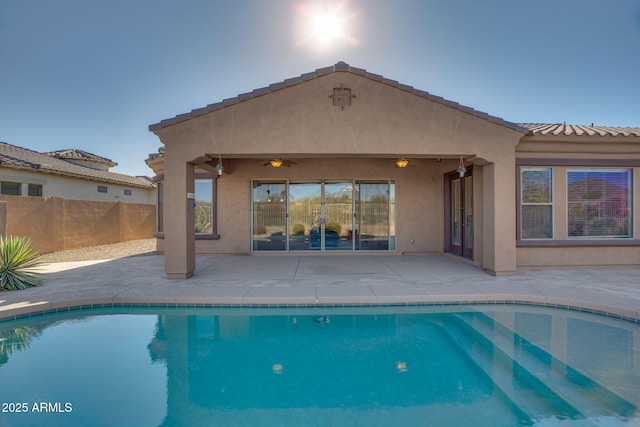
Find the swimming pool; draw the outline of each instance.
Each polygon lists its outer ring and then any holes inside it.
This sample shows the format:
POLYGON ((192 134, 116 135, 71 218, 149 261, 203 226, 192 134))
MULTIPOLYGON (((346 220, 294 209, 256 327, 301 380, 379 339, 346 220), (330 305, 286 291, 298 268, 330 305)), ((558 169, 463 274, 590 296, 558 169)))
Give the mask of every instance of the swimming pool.
POLYGON ((80 310, 0 323, 0 425, 120 426, 281 425, 416 426, 421 425, 492 426, 535 425, 638 425, 640 419, 640 324, 575 311, 519 305, 485 305, 474 306, 294 308, 117 308, 80 310))

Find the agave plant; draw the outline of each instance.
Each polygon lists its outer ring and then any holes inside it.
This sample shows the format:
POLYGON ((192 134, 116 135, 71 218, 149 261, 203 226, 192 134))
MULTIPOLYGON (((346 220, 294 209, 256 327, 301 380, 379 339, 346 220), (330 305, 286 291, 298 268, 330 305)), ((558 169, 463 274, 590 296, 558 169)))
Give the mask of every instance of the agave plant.
POLYGON ((40 264, 38 260, 38 252, 32 245, 30 239, 23 237, 9 236, 5 238, 0 236, 0 290, 20 290, 41 284, 41 278, 32 270, 40 264))

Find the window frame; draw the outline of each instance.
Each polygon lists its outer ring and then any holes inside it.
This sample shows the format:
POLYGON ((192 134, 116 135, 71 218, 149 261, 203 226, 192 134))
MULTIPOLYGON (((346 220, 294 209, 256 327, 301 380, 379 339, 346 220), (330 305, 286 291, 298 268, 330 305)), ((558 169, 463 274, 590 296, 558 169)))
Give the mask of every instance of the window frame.
POLYGON ((196 240, 216 240, 220 239, 220 235, 218 234, 217 223, 218 190, 217 189, 219 176, 217 174, 207 173, 196 173, 194 179, 194 193, 195 191, 195 180, 211 180, 212 184, 211 192, 212 191, 211 199, 212 198, 212 208, 211 233, 196 233, 194 232, 196 240))
POLYGON ((518 172, 518 193, 517 197, 518 205, 518 236, 517 240, 528 241, 546 241, 553 240, 555 236, 554 218, 555 218, 554 182, 554 168, 550 166, 520 166, 518 172), (551 211, 550 214, 550 237, 523 237, 523 206, 549 206, 551 211), (523 187, 523 176, 526 171, 538 171, 543 172, 548 171, 550 176, 549 189, 550 202, 524 202, 523 199, 524 194, 523 187))
POLYGON ((3 181, 1 182, 0 183, 0 193, 1 195, 22 196, 22 183, 13 181, 3 181), (5 188, 17 188, 17 194, 9 193, 10 192, 5 192, 5 188))
POLYGON ((164 181, 158 181, 156 184, 156 234, 162 235, 163 238, 164 228, 164 181))
POLYGON ((39 184, 35 184, 29 183, 28 186, 28 196, 33 197, 43 197, 43 185, 39 184), (32 194, 34 193, 39 193, 37 194, 32 194))
POLYGON ((573 241, 591 240, 606 241, 624 241, 634 239, 634 224, 635 214, 634 206, 635 202, 634 193, 634 167, 567 167, 566 172, 566 211, 567 239, 573 241), (627 206, 628 212, 627 216, 628 226, 626 235, 595 235, 591 234, 581 235, 570 235, 571 226, 570 221, 570 206, 572 202, 570 198, 569 188, 570 182, 569 176, 571 172, 576 173, 585 173, 588 180, 588 172, 595 172, 601 173, 606 172, 626 172, 627 190, 627 206))
MULTIPOLYGON (((215 222, 214 195, 215 191, 214 190, 216 178, 210 177, 197 177, 194 179, 195 209, 195 223, 197 227, 198 221, 198 215, 202 206, 199 205, 198 200, 198 182, 211 182, 211 191, 210 195, 211 201, 211 205, 209 214, 210 218, 209 224, 206 228, 210 228, 210 231, 204 232, 198 232, 194 230, 195 236, 211 236, 215 234, 215 228, 214 226, 215 222)), ((205 215, 206 218, 206 212, 205 215)))
MULTIPOLYGON (((217 240, 221 238, 217 231, 217 189, 218 177, 212 174, 206 173, 196 173, 194 180, 194 193, 195 191, 195 180, 212 180, 212 210, 211 233, 196 233, 194 232, 195 240, 217 240)), ((156 181, 156 232, 154 233, 154 237, 164 240, 164 180, 156 181)))

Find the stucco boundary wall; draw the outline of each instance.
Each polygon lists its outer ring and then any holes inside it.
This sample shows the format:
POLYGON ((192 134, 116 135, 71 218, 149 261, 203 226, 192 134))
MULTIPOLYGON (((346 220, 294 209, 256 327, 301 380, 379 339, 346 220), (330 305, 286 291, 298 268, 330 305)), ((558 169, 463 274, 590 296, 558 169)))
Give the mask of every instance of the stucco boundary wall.
POLYGON ((121 202, 75 200, 56 197, 27 197, 2 195, 0 199, 0 235, 27 236, 41 253, 45 253, 140 239, 152 238, 155 230, 155 205, 121 202))

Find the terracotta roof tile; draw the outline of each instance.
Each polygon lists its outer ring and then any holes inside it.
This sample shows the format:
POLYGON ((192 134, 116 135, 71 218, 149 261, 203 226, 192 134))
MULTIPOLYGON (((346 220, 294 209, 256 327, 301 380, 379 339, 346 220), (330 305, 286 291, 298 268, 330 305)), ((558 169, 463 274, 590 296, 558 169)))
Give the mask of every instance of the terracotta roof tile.
POLYGON ((532 136, 537 135, 552 135, 557 136, 561 135, 568 136, 578 136, 629 137, 640 137, 640 128, 626 127, 614 127, 600 126, 568 125, 565 123, 560 124, 528 123, 522 123, 519 125, 529 130, 527 134, 532 136))
POLYGON ((213 111, 260 96, 264 95, 326 75, 337 72, 349 72, 382 83, 447 106, 500 125, 525 133, 526 129, 517 124, 506 121, 502 119, 459 104, 414 88, 386 78, 380 75, 368 72, 364 69, 353 67, 346 63, 341 61, 332 66, 317 69, 313 72, 302 74, 301 76, 287 79, 264 88, 260 88, 233 98, 229 98, 217 103, 210 104, 203 108, 195 109, 189 113, 181 114, 149 126, 149 130, 153 131, 185 121, 202 114, 213 111))
POLYGON ((65 149, 49 152, 42 153, 50 156, 62 159, 81 160, 86 160, 107 165, 111 168, 118 165, 110 159, 93 154, 83 150, 75 149, 65 149))

